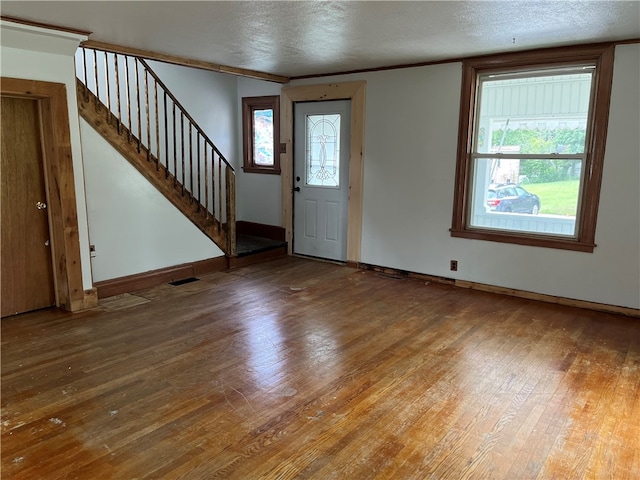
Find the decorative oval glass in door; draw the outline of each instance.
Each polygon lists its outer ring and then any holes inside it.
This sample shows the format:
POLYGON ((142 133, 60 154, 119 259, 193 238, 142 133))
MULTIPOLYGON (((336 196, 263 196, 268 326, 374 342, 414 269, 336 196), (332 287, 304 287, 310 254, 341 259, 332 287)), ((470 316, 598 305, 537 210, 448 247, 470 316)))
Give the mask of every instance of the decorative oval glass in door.
POLYGON ((305 174, 307 186, 340 187, 340 128, 341 114, 318 114, 306 116, 306 149, 305 174))

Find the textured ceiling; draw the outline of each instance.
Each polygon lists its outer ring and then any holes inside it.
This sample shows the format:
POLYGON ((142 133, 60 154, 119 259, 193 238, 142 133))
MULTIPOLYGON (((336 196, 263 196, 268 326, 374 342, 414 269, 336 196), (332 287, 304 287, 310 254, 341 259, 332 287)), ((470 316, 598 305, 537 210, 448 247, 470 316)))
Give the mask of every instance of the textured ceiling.
POLYGON ((552 1, 507 1, 365 1, 335 2, 313 1, 228 1, 172 2, 114 1, 106 2, 84 1, 60 2, 2 1, 0 8, 2 15, 94 32, 89 39, 285 76, 302 76, 434 61, 490 53, 581 43, 640 38, 640 1, 552 1))

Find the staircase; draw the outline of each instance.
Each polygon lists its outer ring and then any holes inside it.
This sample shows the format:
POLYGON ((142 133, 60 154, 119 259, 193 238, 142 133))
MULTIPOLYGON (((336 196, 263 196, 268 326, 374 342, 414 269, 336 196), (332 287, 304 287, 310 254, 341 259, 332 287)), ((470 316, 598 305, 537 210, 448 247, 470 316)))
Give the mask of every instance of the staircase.
POLYGON ((205 133, 143 59, 139 57, 91 49, 82 47, 76 55, 77 91, 79 114, 96 130, 175 206, 229 257, 236 257, 235 206, 235 174, 233 168, 205 133))

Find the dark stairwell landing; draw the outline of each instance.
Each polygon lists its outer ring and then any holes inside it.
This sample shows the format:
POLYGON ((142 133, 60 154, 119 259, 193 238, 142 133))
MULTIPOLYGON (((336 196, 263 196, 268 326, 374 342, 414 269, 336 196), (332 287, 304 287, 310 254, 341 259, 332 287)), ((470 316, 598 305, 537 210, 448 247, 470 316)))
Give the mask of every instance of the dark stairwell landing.
POLYGON ((285 240, 285 229, 282 227, 263 224, 245 221, 236 221, 236 256, 229 259, 231 268, 242 266, 261 261, 287 255, 287 243, 285 240))
POLYGON ((283 241, 246 234, 236 234, 236 255, 239 257, 255 254, 275 249, 286 248, 287 243, 283 241))

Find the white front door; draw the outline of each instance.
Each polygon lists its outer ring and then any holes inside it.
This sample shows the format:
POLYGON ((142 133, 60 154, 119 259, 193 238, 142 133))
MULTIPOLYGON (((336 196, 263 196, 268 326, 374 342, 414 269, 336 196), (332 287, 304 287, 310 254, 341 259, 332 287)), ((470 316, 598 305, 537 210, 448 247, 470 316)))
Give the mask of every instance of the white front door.
POLYGON ((294 107, 294 202, 294 216, 293 253, 341 261, 347 261, 347 216, 349 184, 350 100, 321 102, 296 103, 294 107))

